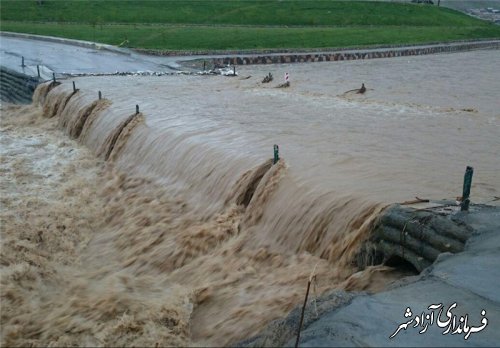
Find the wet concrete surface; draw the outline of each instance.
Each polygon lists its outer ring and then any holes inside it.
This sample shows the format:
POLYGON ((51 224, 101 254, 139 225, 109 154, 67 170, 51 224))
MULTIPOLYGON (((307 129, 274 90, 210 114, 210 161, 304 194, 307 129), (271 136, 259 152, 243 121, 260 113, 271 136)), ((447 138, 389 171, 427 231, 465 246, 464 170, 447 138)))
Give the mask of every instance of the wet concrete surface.
POLYGON ((127 49, 81 41, 52 38, 46 38, 36 39, 38 36, 28 35, 1 33, 0 38, 0 59, 2 65, 25 74, 33 76, 38 74, 36 65, 40 65, 41 76, 47 79, 52 77, 52 71, 57 74, 76 73, 114 73, 118 71, 136 72, 140 71, 173 72, 179 67, 173 57, 156 57, 139 54, 127 49), (24 57, 25 67, 21 67, 23 57, 24 57))

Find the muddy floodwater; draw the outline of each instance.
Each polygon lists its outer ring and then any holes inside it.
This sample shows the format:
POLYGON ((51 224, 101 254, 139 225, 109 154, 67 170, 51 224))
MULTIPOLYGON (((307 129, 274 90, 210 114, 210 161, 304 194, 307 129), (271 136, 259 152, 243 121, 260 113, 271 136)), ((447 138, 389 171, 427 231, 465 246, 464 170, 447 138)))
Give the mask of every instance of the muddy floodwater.
POLYGON ((282 317, 302 301, 309 276, 316 275, 312 298, 329 289, 379 291, 403 273, 385 266, 373 266, 359 272, 353 260, 380 212, 389 204, 416 199, 454 199, 461 194, 465 166, 474 166, 471 202, 498 205, 500 193, 500 77, 498 49, 472 52, 415 57, 286 65, 237 66, 237 77, 180 75, 166 76, 84 77, 38 86, 32 106, 2 105, 1 144, 2 321, 1 338, 3 345, 137 345, 227 345, 258 333, 269 321, 282 317), (281 161, 272 165, 273 144, 279 145, 281 161), (289 73, 290 88, 276 88, 284 79, 289 73), (275 79, 268 84, 260 83, 270 71, 275 79), (368 90, 363 95, 354 92, 363 82, 368 90), (73 94, 72 80, 80 90, 73 94))

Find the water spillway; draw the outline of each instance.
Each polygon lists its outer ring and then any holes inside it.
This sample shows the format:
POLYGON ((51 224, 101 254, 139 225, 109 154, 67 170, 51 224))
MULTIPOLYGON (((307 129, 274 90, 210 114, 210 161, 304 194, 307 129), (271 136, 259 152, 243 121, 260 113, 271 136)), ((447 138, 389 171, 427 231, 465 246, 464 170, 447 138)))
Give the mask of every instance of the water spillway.
MULTIPOLYGON (((349 262, 357 250, 357 245, 367 238, 372 222, 384 205, 351 195, 317 197, 315 191, 304 193, 293 180, 287 183, 290 168, 285 158, 273 165, 269 153, 263 155, 240 152, 224 144, 223 137, 230 143, 233 135, 238 133, 230 129, 216 130, 219 126, 210 122, 193 124, 173 115, 161 121, 162 128, 151 126, 147 105, 141 103, 141 112, 137 113, 134 104, 123 103, 106 93, 101 100, 83 84, 91 80, 77 79, 78 91, 74 91, 70 81, 44 83, 35 91, 33 108, 40 111, 41 122, 55 122, 70 138, 74 138, 90 149, 96 156, 120 173, 112 179, 101 194, 107 205, 99 229, 81 254, 82 266, 75 282, 88 280, 101 296, 111 296, 120 302, 125 300, 107 284, 120 273, 139 279, 143 277, 160 277, 167 291, 175 293, 165 300, 176 311, 168 317, 182 327, 186 321, 191 328, 190 339, 196 342, 210 344, 228 344, 258 331, 264 322, 285 314, 301 296, 302 283, 314 269, 322 277, 318 292, 337 285, 358 269, 349 262), (287 205, 285 209, 270 205, 287 205), (336 221, 336 215, 346 219, 336 221)), ((82 311, 69 307, 51 315, 58 316, 82 316, 82 311)), ((128 295, 141 302, 145 294, 133 291, 128 295)), ((93 327, 98 321, 84 314, 86 325, 93 327)))
MULTIPOLYGON (((361 234, 368 229, 369 223, 385 204, 352 193, 340 191, 322 192, 304 177, 292 177, 286 158, 276 167, 267 165, 270 151, 260 144, 255 143, 235 127, 225 127, 221 120, 200 117, 196 114, 183 116, 165 114, 160 105, 147 109, 160 111, 161 117, 134 112, 132 103, 126 111, 124 103, 117 103, 110 100, 100 102, 104 107, 95 107, 96 97, 76 93, 66 84, 54 88, 48 92, 44 104, 45 117, 57 116, 68 134, 77 134, 79 128, 81 141, 105 161, 110 159, 125 172, 150 179, 165 187, 171 194, 184 196, 194 213, 204 220, 234 204, 245 206, 245 212, 241 222, 241 227, 253 237, 244 242, 253 248, 272 247, 280 251, 291 250, 295 253, 308 252, 325 259, 338 261, 359 237, 345 232, 355 230, 361 234)), ((142 104, 143 111, 149 104, 142 104)))
MULTIPOLYGON (((486 78, 488 69, 474 71, 482 76, 476 84, 486 92, 477 97, 457 86, 457 99, 438 98, 424 77, 415 57, 415 64, 395 59, 388 70, 380 61, 368 63, 350 62, 336 67, 322 64, 293 68, 290 88, 280 89, 259 84, 268 67, 241 68, 240 74, 246 78, 214 76, 114 77, 85 77, 74 80, 79 90, 75 92, 70 81, 40 85, 34 96, 34 107, 49 122, 55 121, 69 137, 76 139, 111 168, 110 178, 96 199, 105 201, 101 225, 82 251, 73 285, 61 285, 72 304, 53 311, 46 305, 42 311, 59 323, 53 327, 67 330, 64 318, 73 318, 72 325, 91 344, 102 326, 115 329, 119 324, 106 326, 110 317, 123 316, 130 332, 169 332, 175 337, 189 336, 194 343, 215 345, 228 344, 258 332, 266 322, 284 315, 302 298, 306 281, 314 271, 318 280, 318 292, 340 286, 358 270, 354 261, 362 244, 368 240, 379 213, 389 204, 418 196, 434 199, 460 195, 464 163, 479 168, 473 189, 475 200, 488 200, 498 193, 497 163, 490 161, 498 144, 498 118, 489 92, 498 80, 486 78), (343 92, 357 86, 362 78, 368 89, 366 96, 343 92), (281 160, 272 165, 273 145, 279 143, 281 160), (151 311, 154 325, 138 315, 142 308, 151 311), (419 93, 407 86, 409 80, 419 85, 419 93), (477 98, 483 102, 468 104, 477 98)), ((442 57, 451 67, 441 74, 457 73, 453 67, 469 60, 464 53, 454 65, 442 57)), ((50 342, 50 331, 34 329, 34 335, 50 342)), ((477 54, 488 66, 491 52, 477 54)), ((278 66, 275 76, 288 71, 289 66, 278 66)), ((157 334, 158 341, 180 343, 157 334)), ((52 304, 61 302, 46 293, 52 304)))

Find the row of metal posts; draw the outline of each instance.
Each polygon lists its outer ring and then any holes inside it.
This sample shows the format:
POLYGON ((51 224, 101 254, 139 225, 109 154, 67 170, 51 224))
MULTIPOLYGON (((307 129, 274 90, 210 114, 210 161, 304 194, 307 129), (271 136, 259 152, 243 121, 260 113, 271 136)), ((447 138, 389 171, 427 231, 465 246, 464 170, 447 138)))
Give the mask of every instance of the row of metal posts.
MULTIPOLYGON (((467 166, 466 171, 464 177, 463 189, 463 193, 461 201, 461 211, 468 211, 470 203, 470 199, 469 199, 471 187, 473 172, 473 167, 467 166)), ((276 143, 273 147, 274 156, 273 157, 273 164, 276 164, 280 160, 279 153, 279 147, 276 143)), ((98 96, 100 101, 102 99, 102 95, 101 91, 98 91, 98 96)), ((77 89, 73 80, 73 92, 76 93, 77 89)), ((136 114, 140 113, 139 112, 139 106, 140 105, 136 104, 136 114)), ((40 72, 39 65, 37 66, 38 77, 40 77, 40 72)), ((53 82, 57 82, 56 81, 55 73, 53 71, 53 82)), ((24 61, 24 57, 22 57, 22 66, 25 67, 24 61)), ((204 66, 205 68, 205 61, 204 66)))

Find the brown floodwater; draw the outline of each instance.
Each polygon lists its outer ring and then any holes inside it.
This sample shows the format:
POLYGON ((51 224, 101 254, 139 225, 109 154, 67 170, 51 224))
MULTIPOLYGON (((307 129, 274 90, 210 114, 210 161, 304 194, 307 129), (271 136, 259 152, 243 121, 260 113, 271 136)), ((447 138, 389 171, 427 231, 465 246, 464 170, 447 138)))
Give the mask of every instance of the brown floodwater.
POLYGON ((70 79, 55 87, 44 84, 36 90, 33 106, 2 106, 2 211, 2 345, 224 345, 254 335, 270 321, 283 316, 302 301, 309 276, 314 273, 317 281, 313 298, 329 288, 378 291, 402 274, 384 266, 371 267, 359 274, 353 260, 381 210, 389 204, 415 198, 454 199, 461 194, 463 175, 466 165, 475 167, 471 198, 474 203, 497 204, 500 193, 500 136, 498 50, 451 54, 344 62, 238 67, 239 76, 83 77, 75 79, 79 92, 73 95, 70 79), (279 144, 281 160, 272 166, 273 144, 279 144), (290 88, 276 88, 287 71, 290 77, 290 88), (276 79, 267 85, 260 82, 271 71, 276 79), (365 82, 367 93, 345 92, 360 87, 365 82), (105 100, 96 100, 98 91, 102 92, 105 100))

